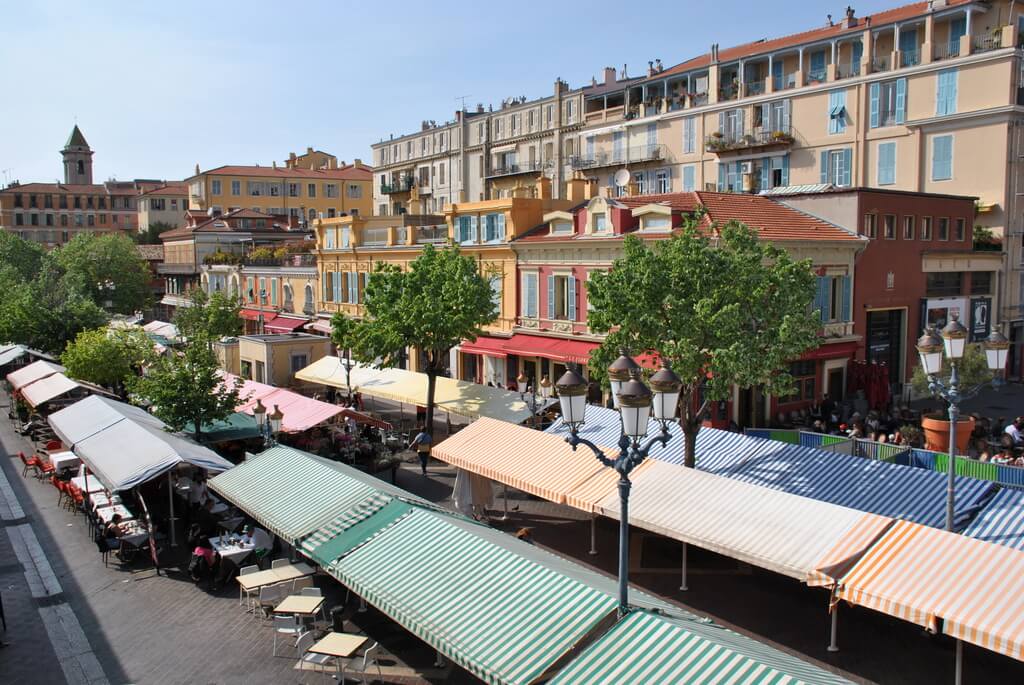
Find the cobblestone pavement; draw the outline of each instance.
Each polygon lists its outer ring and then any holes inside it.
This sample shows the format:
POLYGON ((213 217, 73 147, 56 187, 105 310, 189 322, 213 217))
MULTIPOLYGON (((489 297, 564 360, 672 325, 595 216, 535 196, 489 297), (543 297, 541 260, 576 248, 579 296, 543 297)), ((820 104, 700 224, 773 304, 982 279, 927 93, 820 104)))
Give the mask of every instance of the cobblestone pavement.
MULTIPOLYGON (((73 683, 206 684, 320 682, 320 674, 295 670, 296 659, 285 649, 279 657, 272 656, 273 633, 269 623, 255 619, 240 606, 234 585, 214 594, 197 587, 175 568, 158 576, 150 565, 122 568, 112 555, 106 568, 87 532, 84 518, 57 507, 56 491, 48 482, 22 477, 17 451, 32 449, 25 439, 15 434, 9 421, 0 414, 0 526, 0 584, 7 627, 1 638, 9 645, 0 649, 0 684, 73 683)), ((381 643, 384 683, 469 683, 477 681, 459 668, 433 669, 434 651, 373 609, 357 614, 354 599, 346 610, 346 630, 356 629, 381 643)), ((325 591, 327 606, 344 603, 344 588, 328 576, 318 576, 315 583, 325 591)))

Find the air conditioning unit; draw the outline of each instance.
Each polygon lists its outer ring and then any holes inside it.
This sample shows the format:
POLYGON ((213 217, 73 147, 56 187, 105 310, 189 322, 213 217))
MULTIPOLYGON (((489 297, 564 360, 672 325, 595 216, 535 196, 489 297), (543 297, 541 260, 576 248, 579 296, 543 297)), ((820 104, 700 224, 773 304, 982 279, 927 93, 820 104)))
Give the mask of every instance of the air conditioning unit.
POLYGON ((740 172, 743 174, 751 174, 753 171, 753 166, 752 162, 748 161, 740 163, 740 172))

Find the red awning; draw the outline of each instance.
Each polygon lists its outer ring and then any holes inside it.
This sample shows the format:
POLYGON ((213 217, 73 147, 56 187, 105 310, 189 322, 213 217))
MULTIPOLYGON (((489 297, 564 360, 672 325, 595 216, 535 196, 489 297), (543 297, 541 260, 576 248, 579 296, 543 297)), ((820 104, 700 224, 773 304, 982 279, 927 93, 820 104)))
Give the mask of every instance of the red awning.
POLYGON ((506 358, 508 353, 504 348, 507 339, 495 338, 484 336, 478 336, 474 342, 463 342, 461 345, 461 351, 472 354, 485 355, 500 358, 506 358))
POLYGON ((817 348, 809 351, 800 356, 799 360, 815 360, 830 359, 855 356, 858 344, 855 340, 841 343, 824 343, 817 348))
POLYGON ((341 412, 341 416, 352 419, 357 423, 370 425, 374 427, 392 431, 393 427, 391 423, 358 411, 351 408, 343 408, 341 412))
POLYGON ((521 334, 514 334, 504 345, 504 350, 508 353, 524 356, 535 356, 565 363, 577 363, 584 364, 588 362, 591 351, 600 346, 596 343, 577 340, 571 340, 521 334))
POLYGON ((307 322, 307 320, 288 317, 284 317, 278 316, 265 324, 264 328, 268 331, 282 333, 287 333, 292 332, 301 327, 307 322))
MULTIPOLYGON (((240 311, 240 315, 242 319, 255 321, 259 319, 261 311, 257 309, 242 308, 240 311)), ((265 314, 264 319, 268 318, 265 314)))

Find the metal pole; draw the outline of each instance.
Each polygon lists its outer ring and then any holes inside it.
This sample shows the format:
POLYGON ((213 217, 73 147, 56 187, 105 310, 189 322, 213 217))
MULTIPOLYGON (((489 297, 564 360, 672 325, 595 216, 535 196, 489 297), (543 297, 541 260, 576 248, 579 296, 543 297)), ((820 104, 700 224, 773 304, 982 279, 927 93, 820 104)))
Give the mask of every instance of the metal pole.
POLYGON ((597 555, 598 552, 596 548, 596 522, 597 518, 596 514, 591 516, 590 527, 590 547, 589 554, 593 556, 593 555, 597 555))
POLYGON ((946 520, 946 530, 952 532, 954 528, 954 516, 955 488, 957 424, 959 417, 959 392, 958 363, 953 361, 950 380, 949 405, 948 413, 950 421, 949 444, 949 463, 947 485, 946 520))
POLYGON ((956 640, 955 675, 955 685, 961 685, 962 681, 962 667, 963 645, 962 640, 958 639, 956 640))
POLYGON ((688 591, 688 583, 687 578, 688 566, 688 562, 687 558, 688 554, 688 544, 683 541, 682 546, 681 582, 680 589, 682 591, 688 591))
POLYGON ((507 484, 503 484, 503 516, 501 520, 504 521, 508 519, 508 488, 507 484))
POLYGON ((626 474, 621 474, 618 486, 620 500, 619 562, 618 566, 619 584, 619 617, 625 616, 628 612, 628 579, 629 545, 628 503, 631 484, 626 474))
POLYGON ((168 471, 169 503, 169 521, 171 545, 173 547, 177 546, 176 539, 175 523, 177 519, 174 514, 174 485, 171 471, 168 471))
POLYGON ((837 634, 838 620, 839 604, 838 602, 832 607, 831 618, 830 643, 826 650, 829 652, 838 652, 839 650, 837 643, 837 634))

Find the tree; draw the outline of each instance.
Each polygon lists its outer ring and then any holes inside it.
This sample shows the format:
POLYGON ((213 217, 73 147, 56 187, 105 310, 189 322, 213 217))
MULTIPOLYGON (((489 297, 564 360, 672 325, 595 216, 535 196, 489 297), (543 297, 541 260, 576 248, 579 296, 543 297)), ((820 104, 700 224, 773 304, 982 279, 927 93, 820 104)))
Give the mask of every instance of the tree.
POLYGON ((242 321, 240 317, 241 301, 239 297, 218 292, 208 295, 201 289, 195 287, 191 294, 191 306, 178 308, 174 320, 180 334, 185 338, 204 337, 211 342, 226 337, 236 336, 242 334, 242 321))
POLYGON ((428 381, 426 429, 432 433, 436 381, 452 348, 464 340, 473 340, 482 332, 480 327, 496 319, 497 309, 490 284, 473 257, 461 254, 456 245, 439 250, 428 244, 406 272, 391 264, 379 263, 370 278, 366 290, 366 320, 358 326, 356 351, 359 359, 366 361, 379 359, 382 366, 393 366, 407 346, 418 349, 425 357, 428 381))
POLYGON ((61 361, 72 377, 112 388, 124 397, 125 379, 139 374, 144 366, 155 359, 152 340, 139 327, 127 328, 99 328, 80 332, 74 340, 68 344, 61 356, 61 361))
POLYGON ((15 234, 8 231, 0 231, 0 265, 12 267, 22 281, 30 281, 38 276, 45 254, 44 248, 38 243, 26 240, 15 234))
POLYGON ((147 403, 153 406, 155 414, 174 431, 182 431, 190 422, 195 428, 195 440, 200 442, 202 427, 212 422, 225 419, 234 412, 239 403, 240 378, 231 384, 224 381, 219 371, 218 361, 211 340, 200 334, 189 340, 179 353, 159 358, 144 376, 129 378, 127 385, 136 402, 147 403))
POLYGON ((139 244, 162 244, 159 235, 174 228, 174 226, 165 222, 152 222, 145 231, 134 234, 135 241, 139 244))
POLYGON ((729 398, 733 384, 743 388, 762 385, 765 392, 778 395, 792 393, 792 379, 786 370, 791 361, 818 344, 819 314, 810 310, 816 283, 808 260, 794 261, 784 250, 758 240, 756 231, 736 222, 714 227, 713 234, 699 229, 692 218, 681 232, 651 248, 634 236, 626 237, 623 255, 608 273, 594 272, 588 286, 590 328, 609 335, 590 360, 591 374, 601 381, 621 346, 635 353, 649 352, 668 363, 683 382, 680 399, 680 423, 685 439, 685 466, 694 467, 696 438, 707 401, 729 398))
MULTIPOLYGON (((965 348, 964 355, 958 362, 958 380, 961 388, 968 389, 987 382, 993 380, 993 373, 988 367, 986 354, 981 344, 967 344, 965 348)), ((919 395, 931 396, 928 379, 918 359, 914 367, 911 382, 913 390, 919 395)), ((942 371, 939 375, 940 380, 949 387, 952 365, 948 359, 944 357, 942 371)))
POLYGON ((151 276, 148 264, 140 256, 134 242, 129 238, 120 234, 86 235, 80 234, 48 255, 48 259, 60 269, 67 285, 104 307, 109 300, 111 312, 129 314, 147 307, 151 294, 149 285, 151 276))
POLYGON ((359 327, 357 323, 340 312, 336 312, 332 317, 330 322, 332 330, 331 339, 343 355, 345 360, 346 382, 349 401, 352 397, 351 376, 351 365, 350 354, 357 344, 359 327))

